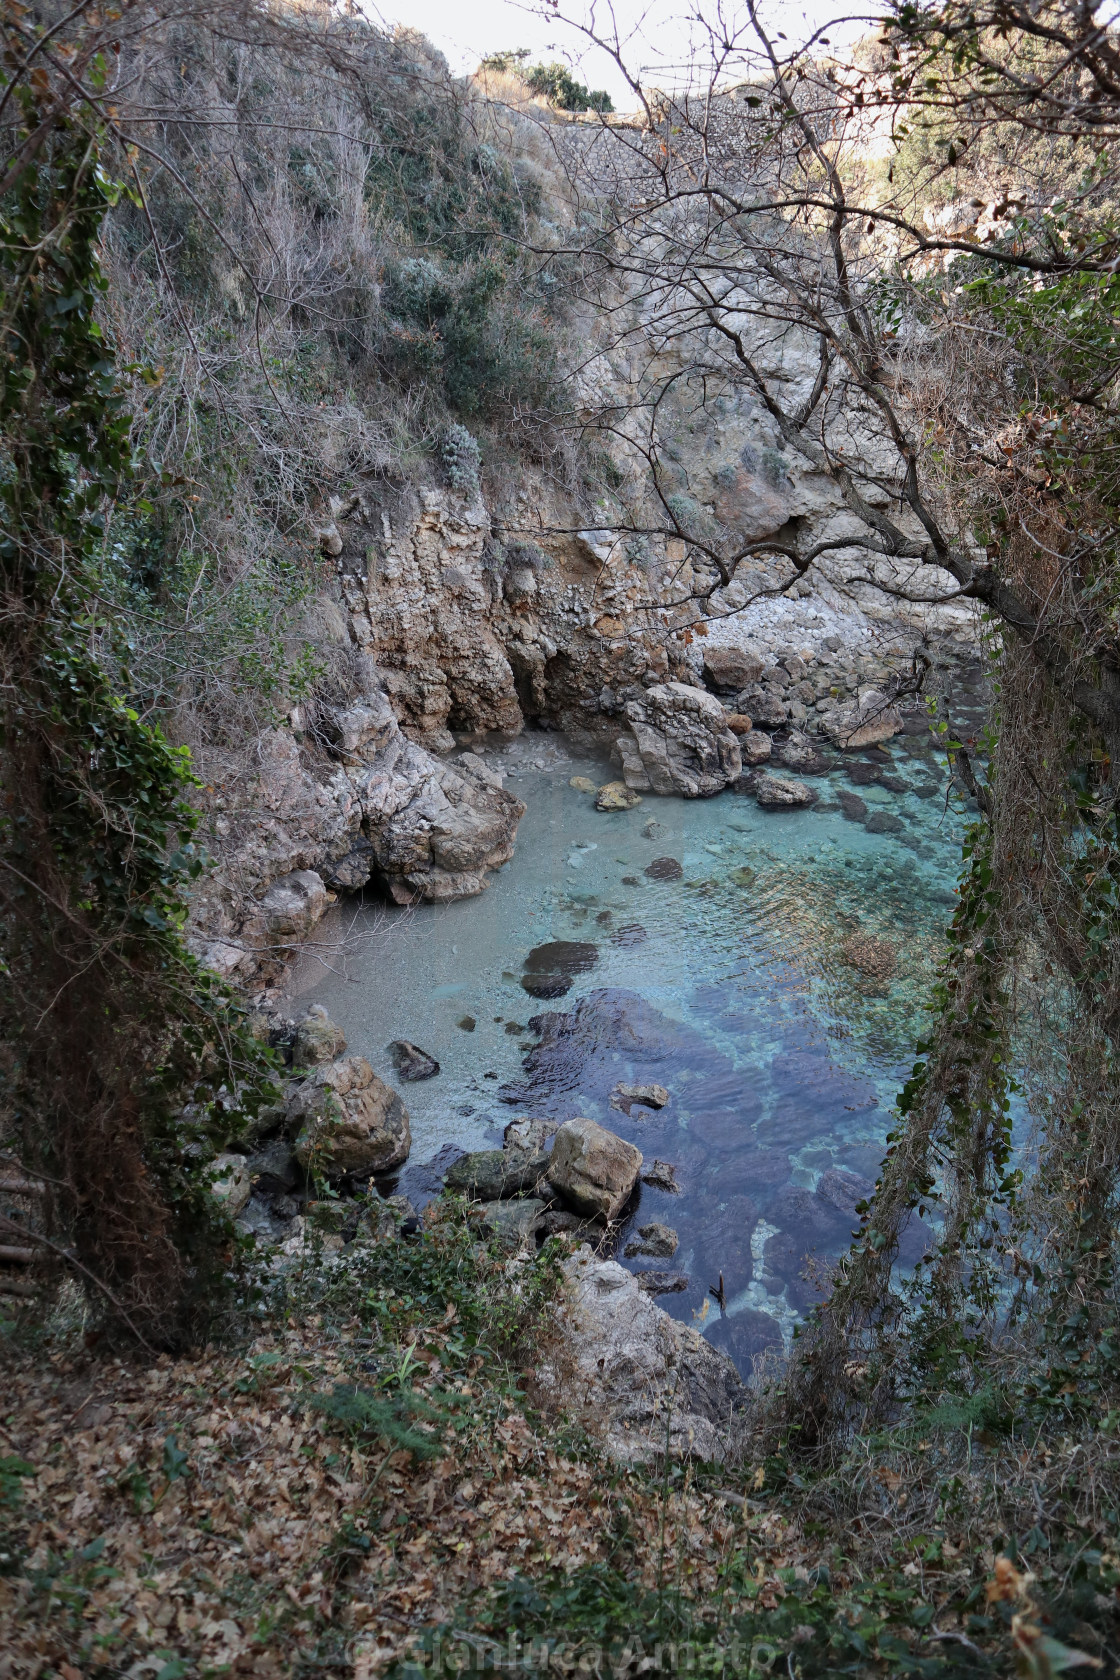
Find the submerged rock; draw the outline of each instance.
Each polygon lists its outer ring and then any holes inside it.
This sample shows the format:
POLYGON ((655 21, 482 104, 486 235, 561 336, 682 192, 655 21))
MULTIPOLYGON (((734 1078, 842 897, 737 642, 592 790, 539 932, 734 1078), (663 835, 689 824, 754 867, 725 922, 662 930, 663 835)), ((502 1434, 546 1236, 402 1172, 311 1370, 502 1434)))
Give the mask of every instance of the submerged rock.
POLYGON ((440 1064, 433 1056, 408 1041, 402 1040, 393 1040, 389 1048, 399 1076, 405 1081, 416 1082, 432 1078, 440 1073, 440 1064))
POLYGON ((305 1169, 320 1171, 329 1179, 383 1172, 401 1164, 409 1154, 411 1143, 409 1115, 399 1095, 375 1074, 364 1057, 347 1057, 319 1069, 295 1088, 288 1100, 288 1124, 300 1127, 295 1146, 296 1157, 305 1169))
POLYGON ((642 802, 641 796, 623 781, 614 781, 603 785, 598 790, 596 801, 596 809, 606 812, 625 811, 634 808, 642 802))
POLYGON ((597 791, 596 784, 590 779, 580 774, 569 778, 569 786, 578 791, 588 794, 593 794, 597 791))
POLYGON ((557 1316, 562 1343, 559 1357, 538 1369, 538 1380, 560 1403, 581 1412, 590 1427, 602 1433, 606 1450, 614 1459, 627 1463, 648 1462, 668 1449, 671 1456, 720 1461, 734 1456, 750 1396, 730 1360, 689 1327, 672 1319, 652 1302, 634 1275, 614 1261, 599 1259, 586 1245, 563 1264, 564 1299, 557 1316))
POLYGON ((634 1274, 640 1289, 649 1294, 681 1293, 688 1289, 690 1279, 686 1274, 667 1270, 651 1269, 634 1274))
POLYGON ((548 1180, 559 1194, 578 1212, 610 1221, 621 1211, 635 1185, 643 1163, 641 1153, 636 1147, 587 1118, 580 1117, 565 1122, 557 1132, 548 1165, 548 1180))
POLYGON ((627 1259, 641 1256, 653 1258, 672 1258, 679 1245, 679 1237, 675 1230, 659 1222, 652 1222, 638 1229, 638 1238, 627 1243, 624 1252, 627 1259))
POLYGON ((658 881, 669 881, 678 880, 683 877, 683 867, 678 859, 671 857, 663 857, 654 860, 644 868, 644 874, 650 879, 658 881))
POLYGON ((837 792, 837 799, 843 815, 849 821, 865 821, 868 815, 869 808, 864 800, 857 795, 847 790, 842 789, 837 792))
POLYGON ((642 1174, 642 1182, 652 1187, 676 1194, 680 1194, 680 1186, 676 1177, 676 1169, 672 1164, 655 1158, 651 1167, 642 1174))
POLYGON ((897 967, 897 957, 894 947, 887 941, 871 935, 859 933, 851 935, 841 946, 841 952, 846 961, 861 972, 875 979, 886 979, 893 975, 897 967))
POLYGON ((547 999, 563 996, 569 991, 577 975, 592 970, 598 962, 598 949, 593 943, 574 941, 553 941, 533 949, 525 959, 521 985, 531 996, 547 999))

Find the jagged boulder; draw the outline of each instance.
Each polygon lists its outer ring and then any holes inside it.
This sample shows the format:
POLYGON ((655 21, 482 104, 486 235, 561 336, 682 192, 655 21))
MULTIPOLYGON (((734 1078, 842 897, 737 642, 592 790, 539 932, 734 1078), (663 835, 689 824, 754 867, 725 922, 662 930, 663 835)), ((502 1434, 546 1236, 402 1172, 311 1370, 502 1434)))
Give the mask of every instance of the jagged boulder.
POLYGON ((554 1188, 577 1212, 610 1221, 622 1209, 633 1189, 643 1164, 642 1155, 636 1147, 589 1119, 580 1117, 566 1122, 557 1132, 548 1165, 548 1179, 554 1188))
POLYGON ((316 1169, 329 1179, 383 1172, 402 1164, 410 1152, 411 1138, 409 1115, 399 1095, 376 1075, 364 1057, 346 1057, 322 1067, 293 1089, 286 1108, 289 1127, 297 1132, 295 1155, 305 1169, 316 1169))
POLYGON ((624 782, 635 791, 696 797, 713 796, 738 778, 743 767, 738 739, 727 725, 727 714, 713 695, 682 683, 672 682, 653 686, 626 704, 626 714, 631 729, 616 740, 615 756, 622 765, 624 782))
POLYGON ((689 1326, 673 1320, 651 1300, 634 1275, 614 1261, 598 1259, 586 1245, 564 1263, 564 1298, 558 1314, 562 1355, 537 1372, 541 1387, 567 1406, 582 1412, 589 1426, 603 1432, 607 1453, 623 1463, 648 1462, 668 1449, 671 1457, 691 1457, 710 1462, 734 1458, 751 1396, 729 1359, 689 1326))

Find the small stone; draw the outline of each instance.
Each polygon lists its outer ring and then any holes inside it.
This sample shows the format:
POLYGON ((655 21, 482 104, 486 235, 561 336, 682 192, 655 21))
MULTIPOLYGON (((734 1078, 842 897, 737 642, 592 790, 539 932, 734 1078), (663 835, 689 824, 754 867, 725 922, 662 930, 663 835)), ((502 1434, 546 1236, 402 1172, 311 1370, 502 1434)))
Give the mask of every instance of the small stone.
POLYGON ((676 858, 668 857, 662 857, 654 860, 645 868, 644 873, 649 879, 660 881, 670 881, 682 879, 684 873, 682 864, 676 858))
POLYGON ((288 1140, 282 1137, 262 1144, 247 1157, 245 1164, 254 1185, 262 1194, 278 1194, 292 1189, 297 1182, 298 1172, 293 1150, 288 1140))
POLYGON ((393 1040, 389 1047, 397 1071, 402 1080, 415 1082, 435 1077, 440 1071, 440 1063, 431 1055, 408 1041, 402 1040, 393 1040))
POLYGON ((645 943, 648 939, 647 930, 639 923, 621 925, 610 937, 610 943, 624 949, 633 949, 645 943))
POLYGON ((642 835, 647 839, 652 840, 661 838, 668 832, 664 825, 654 819, 650 819, 642 826, 642 835))
POLYGON ((625 811, 634 808, 642 802, 641 796, 624 782, 616 781, 605 784, 597 790, 596 809, 605 812, 625 811))
POLYGON ((870 816, 866 824, 867 832, 875 834, 890 834, 895 835, 904 832, 905 825, 899 817, 887 812, 877 811, 870 816))
POLYGON ((593 794, 597 792, 597 786, 593 781, 582 775, 570 777, 569 786, 582 793, 593 794))
POLYGON ((638 1239, 630 1241, 626 1246, 624 1252, 627 1258, 643 1257, 671 1259, 676 1252, 679 1245, 679 1237, 675 1230, 659 1222, 652 1222, 639 1228, 638 1239))
POLYGON ((399 1095, 375 1074, 363 1057, 347 1057, 318 1070, 290 1093, 287 1110, 289 1126, 300 1126, 295 1148, 296 1157, 306 1169, 320 1171, 329 1179, 387 1171, 406 1160, 411 1146, 410 1119, 399 1095))
POLYGON ((650 1270, 635 1274, 639 1288, 649 1294, 659 1294, 681 1292, 687 1290, 690 1281, 686 1274, 664 1270, 650 1270))
POLYGON ((739 737, 741 758, 745 771, 769 760, 772 756, 773 748, 770 736, 763 731, 751 729, 750 733, 739 737))
POLYGON ((639 1103, 650 1109, 660 1110, 667 1105, 671 1095, 665 1087, 655 1083, 643 1084, 618 1083, 610 1095, 610 1106, 629 1113, 631 1103, 639 1103))
POLYGON ((476 1018, 470 1015, 466 1015, 457 1022, 458 1027, 463 1030, 469 1032, 475 1032, 477 1024, 476 1018))
POLYGON ((559 1122, 527 1116, 509 1121, 504 1131, 504 1149, 512 1156, 543 1156, 545 1144, 553 1138, 559 1129, 559 1122))
POLYGON ((558 1193, 580 1213, 598 1216, 609 1221, 622 1209, 632 1191, 642 1167, 642 1155, 636 1147, 587 1118, 579 1117, 564 1123, 558 1130, 548 1165, 548 1179, 558 1193))
POLYGON ((743 888, 749 888, 754 885, 757 878, 757 871, 747 866, 741 866, 730 870, 729 879, 736 885, 743 888))
POLYGON ((726 718, 727 727, 736 735, 741 737, 753 732, 753 720, 745 713, 731 713, 726 718))
POLYGON ((705 649, 703 663, 705 676, 715 689, 727 692, 736 692, 759 680, 764 672, 762 662, 754 655, 738 647, 714 645, 705 649))

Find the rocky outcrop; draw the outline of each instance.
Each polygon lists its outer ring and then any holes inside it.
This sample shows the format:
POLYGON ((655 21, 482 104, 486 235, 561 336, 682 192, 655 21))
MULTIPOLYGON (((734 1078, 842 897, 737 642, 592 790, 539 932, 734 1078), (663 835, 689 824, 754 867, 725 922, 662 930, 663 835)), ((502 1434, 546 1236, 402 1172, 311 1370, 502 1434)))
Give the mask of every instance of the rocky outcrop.
POLYGON ((287 1123, 290 1130, 299 1129, 294 1151, 301 1165, 330 1179, 384 1172, 403 1163, 411 1151, 410 1118, 399 1095, 375 1074, 364 1057, 347 1057, 319 1069, 292 1090, 287 1106, 287 1123))
POLYGON ((443 762, 404 736, 388 698, 367 661, 356 672, 360 687, 345 702, 318 705, 313 718, 297 715, 292 728, 270 730, 259 741, 252 773, 231 762, 227 779, 215 773, 210 839, 220 867, 192 903, 191 940, 204 961, 225 975, 270 974, 306 940, 331 900, 331 890, 357 890, 376 875, 399 903, 473 896, 486 888, 488 872, 510 860, 523 805, 482 762, 467 754, 454 763, 443 762))
POLYGON ((735 1457, 750 1396, 729 1358, 710 1345, 697 1331, 668 1317, 640 1288, 636 1277, 614 1261, 598 1259, 586 1245, 563 1263, 565 1294, 558 1316, 560 1355, 537 1371, 538 1384, 547 1396, 583 1416, 589 1427, 602 1434, 607 1452, 622 1463, 645 1463, 664 1453, 667 1439, 670 1456, 717 1462, 735 1457))
POLYGON ((719 701, 705 691, 677 682, 655 685, 625 706, 630 732, 616 738, 615 753, 621 763, 626 784, 634 790, 705 798, 721 791, 741 775, 742 761, 738 737, 727 727, 726 714, 719 701))

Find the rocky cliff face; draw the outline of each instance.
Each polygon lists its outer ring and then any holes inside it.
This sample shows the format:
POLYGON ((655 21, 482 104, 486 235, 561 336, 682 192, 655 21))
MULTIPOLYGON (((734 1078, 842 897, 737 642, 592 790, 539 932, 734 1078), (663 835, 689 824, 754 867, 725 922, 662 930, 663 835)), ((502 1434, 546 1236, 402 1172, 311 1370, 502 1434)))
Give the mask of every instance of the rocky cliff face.
MULTIPOLYGON (((229 976, 271 978, 309 934, 333 898, 376 881, 398 904, 481 893, 491 871, 511 857, 522 805, 471 749, 492 731, 512 738, 528 725, 558 729, 612 753, 631 789, 692 797, 715 794, 769 754, 769 733, 795 729, 839 739, 880 716, 884 682, 930 625, 891 621, 888 635, 856 604, 831 597, 827 581, 704 627, 693 609, 664 610, 688 581, 683 546, 671 539, 627 548, 617 530, 579 528, 579 513, 550 486, 526 473, 516 490, 490 507, 480 493, 427 486, 394 497, 360 493, 333 507, 318 534, 329 576, 312 612, 330 672, 315 697, 257 740, 252 752, 213 757, 208 767, 209 837, 218 865, 193 906, 194 939, 203 959, 229 976)), ((775 529, 795 519, 835 520, 820 485, 798 481, 796 462, 771 463, 763 442, 742 442, 744 416, 709 417, 688 458, 690 483, 706 475, 715 512, 744 530, 775 529)), ((942 634, 968 639, 964 621, 937 625, 942 634)))

